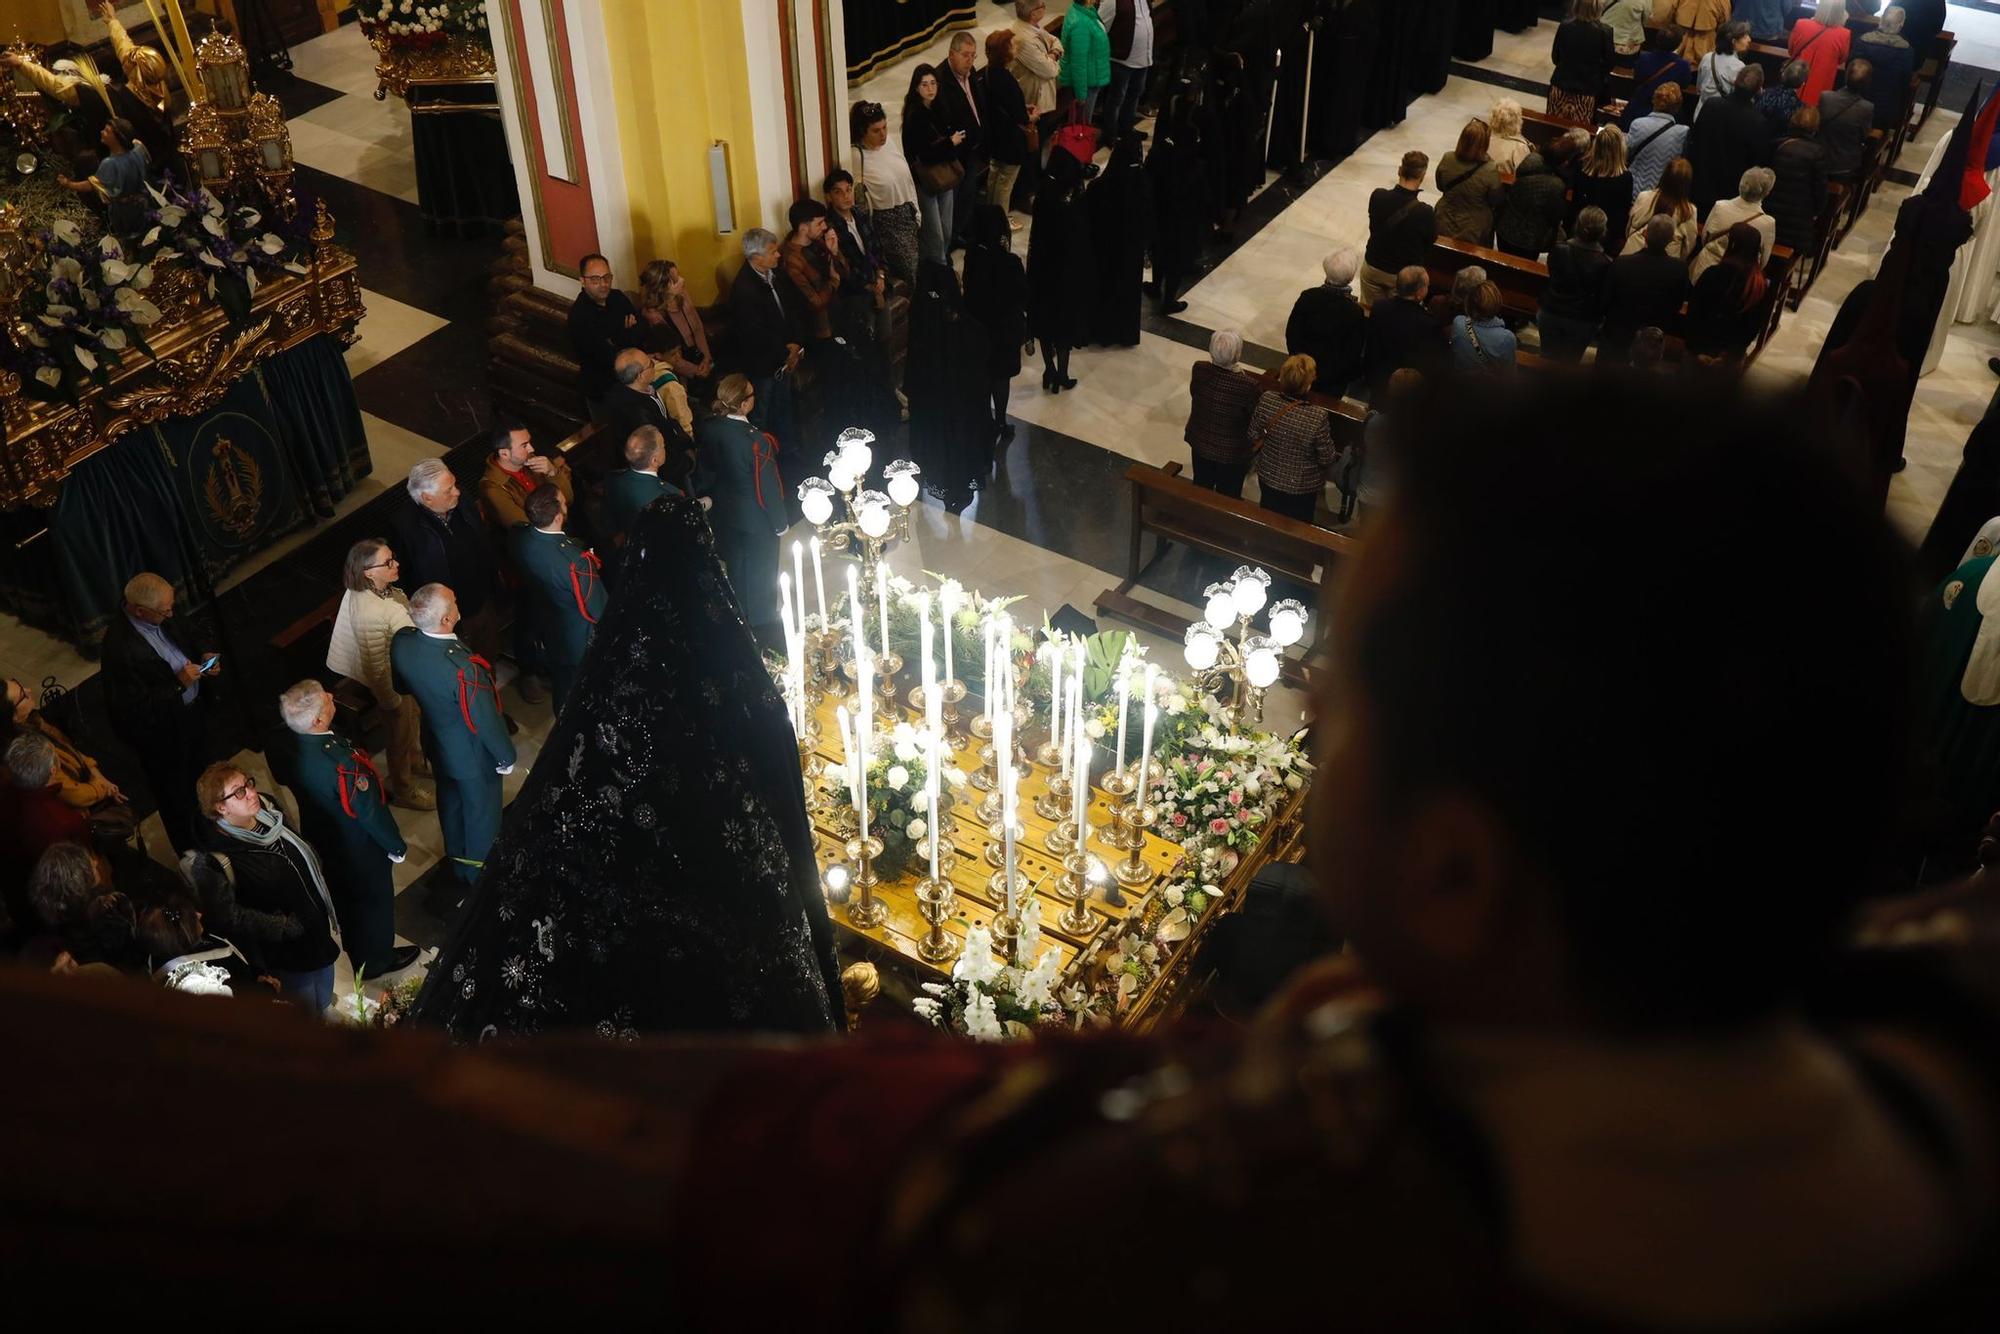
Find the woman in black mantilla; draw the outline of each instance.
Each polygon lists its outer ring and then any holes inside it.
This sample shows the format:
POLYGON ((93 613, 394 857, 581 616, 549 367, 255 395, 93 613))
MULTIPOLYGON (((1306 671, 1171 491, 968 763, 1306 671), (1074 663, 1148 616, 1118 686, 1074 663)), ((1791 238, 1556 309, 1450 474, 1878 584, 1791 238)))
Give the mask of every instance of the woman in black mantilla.
MULTIPOLYGON (((963 510, 992 468, 995 432, 991 415, 988 375, 990 356, 987 331, 969 314, 955 275, 946 264, 922 263, 911 306, 904 390, 909 401, 909 435, 913 457, 922 468, 925 486, 952 514, 963 510)), ((969 252, 968 269, 976 267, 969 252)))
POLYGON ((1139 342, 1141 292, 1147 252, 1155 224, 1150 181, 1141 158, 1144 136, 1133 130, 1120 137, 1103 173, 1089 188, 1086 198, 1098 279, 1096 298, 1091 317, 1091 342, 1113 346, 1136 346, 1139 342))
POLYGON ((569 706, 561 713, 416 1003, 415 1018, 464 1041, 556 1030, 587 1030, 622 1039, 648 1032, 741 1030, 816 1033, 843 1027, 838 964, 804 805, 793 733, 716 555, 710 524, 692 499, 666 496, 641 511, 620 560, 619 592, 596 627, 569 706))
POLYGON ((1030 332, 1042 345, 1044 390, 1052 393, 1076 386, 1069 373, 1070 348, 1087 339, 1096 290, 1095 264, 1086 214, 1082 164, 1059 148, 1050 154, 1045 179, 1036 201, 1027 261, 1030 332))

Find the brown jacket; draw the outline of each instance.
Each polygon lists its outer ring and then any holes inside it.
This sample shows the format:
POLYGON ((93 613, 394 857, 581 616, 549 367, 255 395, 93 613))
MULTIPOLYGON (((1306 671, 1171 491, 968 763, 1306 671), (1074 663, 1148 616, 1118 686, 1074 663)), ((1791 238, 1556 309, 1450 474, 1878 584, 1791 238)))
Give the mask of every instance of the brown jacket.
POLYGON ((811 328, 811 336, 823 339, 832 336, 830 310, 848 270, 845 259, 836 253, 830 254, 821 246, 816 256, 808 253, 810 247, 790 238, 782 246, 783 271, 806 309, 811 328))
POLYGON ((559 454, 546 455, 553 467, 546 479, 531 471, 511 473, 490 456, 479 484, 479 497, 490 526, 499 533, 528 522, 524 507, 525 498, 535 487, 546 482, 557 486, 566 500, 574 503, 575 497, 573 482, 565 459, 559 454))

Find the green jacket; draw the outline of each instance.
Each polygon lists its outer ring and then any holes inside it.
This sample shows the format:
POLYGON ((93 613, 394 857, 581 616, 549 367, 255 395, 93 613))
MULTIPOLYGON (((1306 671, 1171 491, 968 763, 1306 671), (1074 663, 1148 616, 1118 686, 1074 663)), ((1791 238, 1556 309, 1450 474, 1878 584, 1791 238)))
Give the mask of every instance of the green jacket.
POLYGON ((1079 99, 1110 83, 1109 39, 1095 8, 1073 3, 1065 20, 1060 40, 1063 47, 1058 86, 1071 90, 1079 99))
POLYGON ((442 776, 463 781, 514 763, 516 756, 499 703, 492 667, 456 638, 437 639, 413 627, 404 627, 391 638, 391 661, 394 686, 400 691, 416 696, 421 710, 425 749, 434 765, 443 766, 442 776))
POLYGON ((608 602, 597 556, 566 533, 546 533, 529 526, 512 528, 508 535, 510 551, 523 582, 521 592, 534 626, 540 630, 549 660, 571 667, 581 662, 592 630, 608 602))
POLYGON ((365 751, 337 734, 292 734, 292 786, 300 802, 310 807, 314 832, 331 831, 352 851, 379 849, 380 854, 398 857, 406 855, 406 844, 386 803, 382 781, 365 751))
POLYGON ((679 489, 659 476, 624 468, 612 472, 605 482, 603 509, 605 524, 609 531, 621 540, 629 533, 641 511, 655 499, 664 494, 682 495, 679 489))

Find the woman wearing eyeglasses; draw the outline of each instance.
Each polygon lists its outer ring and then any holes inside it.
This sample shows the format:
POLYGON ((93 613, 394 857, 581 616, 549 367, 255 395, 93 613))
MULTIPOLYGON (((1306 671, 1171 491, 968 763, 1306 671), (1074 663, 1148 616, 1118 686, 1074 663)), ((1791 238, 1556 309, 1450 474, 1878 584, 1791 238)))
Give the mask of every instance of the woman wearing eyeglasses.
POLYGON ((330 671, 364 682, 383 708, 394 713, 387 754, 390 802, 414 810, 436 810, 435 789, 416 775, 427 771, 421 751, 419 707, 415 698, 395 691, 390 659, 390 640, 399 629, 412 626, 406 595, 393 585, 401 571, 395 554, 386 541, 371 537, 355 544, 347 555, 344 568, 345 595, 338 611, 326 661, 330 671))

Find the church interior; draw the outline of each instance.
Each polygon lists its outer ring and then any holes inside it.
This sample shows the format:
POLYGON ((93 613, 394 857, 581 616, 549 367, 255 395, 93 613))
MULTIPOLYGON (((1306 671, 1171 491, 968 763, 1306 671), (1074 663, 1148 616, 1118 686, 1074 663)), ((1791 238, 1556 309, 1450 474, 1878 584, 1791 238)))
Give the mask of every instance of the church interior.
POLYGON ((2000 841, 2000 607, 1982 589, 2000 530, 2000 2, 1902 0, 9 0, 0 37, 0 675, 8 679, 0 1002, 23 1053, 8 1119, 26 1153, 0 1215, 26 1312, 158 1309, 160 1280, 216 1266, 205 1308, 328 1325, 389 1308, 528 1324, 646 1318, 686 1327, 950 1330, 1127 1317, 1394 1329, 1973 1329, 1999 1316, 2000 906, 1983 874, 2000 841), (1620 293, 1665 270, 1663 315, 1619 324, 1620 293), (1017 1282, 1008 1238, 1029 1230, 1055 1253, 1017 1282), (184 1151, 134 1162, 142 1125, 184 1151))

